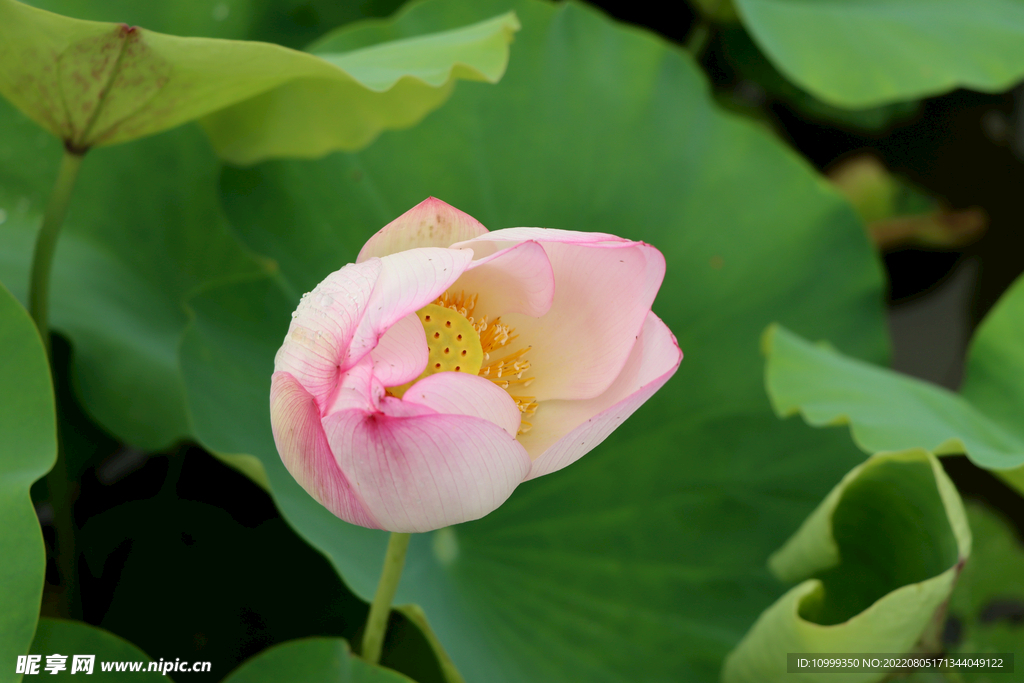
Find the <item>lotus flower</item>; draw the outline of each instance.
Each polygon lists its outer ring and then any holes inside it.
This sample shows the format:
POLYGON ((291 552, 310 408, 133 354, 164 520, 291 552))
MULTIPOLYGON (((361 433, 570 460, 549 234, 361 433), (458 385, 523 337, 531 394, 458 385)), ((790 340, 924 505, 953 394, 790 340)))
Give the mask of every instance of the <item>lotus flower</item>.
POLYGON ((535 228, 512 228, 490 232, 472 217, 432 197, 388 224, 365 244, 355 263, 343 266, 301 299, 276 360, 270 396, 274 439, 285 466, 305 490, 339 518, 358 525, 401 532, 423 532, 482 517, 500 506, 522 481, 561 470, 597 446, 674 374, 683 356, 673 335, 650 308, 666 271, 663 255, 652 246, 606 234, 535 228))

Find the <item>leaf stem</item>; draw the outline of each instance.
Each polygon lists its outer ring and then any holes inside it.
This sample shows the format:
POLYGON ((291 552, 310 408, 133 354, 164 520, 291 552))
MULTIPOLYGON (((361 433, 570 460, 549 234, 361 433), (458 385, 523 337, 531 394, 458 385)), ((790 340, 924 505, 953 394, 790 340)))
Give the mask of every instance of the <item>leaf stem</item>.
POLYGON ((361 654, 363 659, 373 664, 379 663, 392 602, 399 583, 411 534, 393 532, 390 536, 379 584, 368 615, 362 642, 361 654))
MULTIPOLYGON (((66 146, 55 184, 45 208, 42 224, 36 240, 30 277, 29 312, 36 325, 54 373, 48 321, 50 276, 54 254, 60 230, 66 216, 82 160, 82 154, 66 146)), ((54 556, 61 582, 60 609, 62 616, 74 618, 80 615, 78 594, 76 532, 67 460, 58 428, 58 450, 55 465, 47 476, 47 486, 53 508, 56 537, 54 556)))
POLYGON ((36 325, 48 354, 50 353, 50 341, 48 323, 50 276, 54 254, 60 230, 66 215, 83 156, 71 150, 66 150, 62 160, 56 181, 45 209, 42 225, 36 241, 31 271, 29 297, 29 312, 36 325))

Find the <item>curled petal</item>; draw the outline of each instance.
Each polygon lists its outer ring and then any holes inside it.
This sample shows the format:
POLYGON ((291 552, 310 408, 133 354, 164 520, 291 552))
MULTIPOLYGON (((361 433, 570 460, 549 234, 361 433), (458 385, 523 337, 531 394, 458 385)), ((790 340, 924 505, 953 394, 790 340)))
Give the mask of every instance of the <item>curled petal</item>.
POLYGON ((521 423, 521 414, 513 399, 507 392, 485 378, 460 372, 443 372, 431 375, 419 381, 406 392, 403 402, 426 406, 440 414, 464 415, 482 418, 500 426, 511 436, 515 437, 521 423))
POLYGON ((416 313, 410 313, 400 319, 380 337, 377 345, 371 352, 374 376, 386 387, 394 387, 411 381, 420 375, 426 366, 428 358, 428 349, 423 326, 416 313))
POLYGON ((322 405, 337 385, 341 362, 356 330, 365 313, 366 307, 382 269, 380 259, 362 264, 350 264, 331 274, 311 292, 302 296, 283 343, 275 358, 275 371, 288 372, 322 405))
POLYGON ((455 282, 471 261, 472 253, 468 250, 431 248, 413 250, 358 264, 350 264, 331 274, 300 301, 282 346, 275 358, 275 370, 290 372, 314 397, 323 411, 337 391, 341 375, 374 349, 385 332, 403 318, 436 298, 455 282))
POLYGON ((480 244, 505 245, 508 237, 538 241, 547 253, 555 277, 555 294, 551 307, 543 317, 537 318, 517 313, 502 316, 502 321, 514 327, 521 340, 528 340, 532 347, 528 356, 532 366, 530 374, 536 377, 529 391, 539 401, 558 399, 588 399, 601 395, 619 375, 655 298, 665 273, 665 258, 653 246, 600 233, 583 233, 535 228, 516 228, 491 232, 474 240, 454 246, 468 246, 477 251, 480 244))
POLYGON ((375 376, 372 356, 367 356, 354 366, 340 373, 335 393, 324 403, 320 404, 322 417, 342 410, 355 409, 372 412, 379 410, 381 401, 385 396, 385 387, 375 376))
POLYGON ((543 403, 531 419, 533 429, 519 437, 534 460, 527 479, 533 478, 556 471, 574 462, 595 447, 668 381, 678 368, 683 356, 672 333, 655 314, 648 312, 640 335, 620 375, 602 395, 592 399, 580 401, 548 401, 543 403))
POLYGON ((380 275, 365 309, 365 314, 352 338, 347 361, 349 365, 359 361, 367 352, 376 346, 381 336, 400 319, 430 303, 451 286, 465 270, 473 258, 471 251, 436 248, 420 248, 386 256, 380 259, 382 266, 380 275))
POLYGON ((474 218, 438 199, 429 197, 388 224, 369 239, 360 251, 356 262, 360 263, 374 257, 380 257, 419 247, 448 247, 454 243, 468 240, 486 233, 487 229, 474 218))
POLYGON ((489 256, 473 260, 453 288, 478 295, 476 310, 494 317, 511 313, 519 313, 536 318, 547 313, 553 303, 555 292, 555 280, 551 264, 543 247, 536 242, 527 241, 502 249, 489 256))
POLYGON ((273 434, 278 451, 286 468, 303 488, 334 515, 351 523, 372 528, 380 528, 380 524, 367 509, 361 498, 353 489, 348 479, 338 467, 331 451, 321 422, 319 409, 313 396, 303 388, 297 380, 287 372, 275 372, 272 378, 271 397, 271 418, 273 434))
POLYGON ((381 412, 366 412, 353 409, 331 414, 323 422, 329 444, 339 466, 382 528, 400 532, 424 532, 478 518, 492 511, 502 504, 526 475, 530 467, 530 459, 521 445, 501 427, 484 419, 459 415, 424 414, 397 418, 381 412))

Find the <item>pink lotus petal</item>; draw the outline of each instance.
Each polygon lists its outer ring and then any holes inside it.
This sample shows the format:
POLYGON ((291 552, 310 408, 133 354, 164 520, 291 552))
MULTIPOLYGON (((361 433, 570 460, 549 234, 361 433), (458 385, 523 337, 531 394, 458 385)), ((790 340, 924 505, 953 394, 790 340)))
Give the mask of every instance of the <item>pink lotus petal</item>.
POLYGON ((361 498, 352 488, 348 480, 336 464, 320 420, 320 412, 314 397, 292 376, 286 372, 275 372, 272 378, 271 397, 271 420, 276 446, 286 468, 303 488, 334 515, 351 523, 372 528, 381 528, 380 523, 370 514, 361 498))
POLYGON ((435 248, 421 248, 390 255, 379 259, 382 266, 379 277, 365 308, 365 313, 352 338, 347 359, 342 367, 356 363, 376 345, 383 333, 400 319, 432 302, 450 287, 460 277, 472 260, 472 251, 435 248))
POLYGON ((574 462, 599 444, 641 405, 668 381, 678 368, 683 356, 672 333, 655 314, 648 312, 640 335, 620 375, 602 396, 582 401, 547 401, 541 404, 531 421, 533 429, 520 436, 520 441, 534 459, 528 478, 533 478, 556 471, 574 462))
POLYGON ((423 326, 416 313, 410 313, 400 319, 380 337, 377 345, 371 352, 374 376, 384 387, 392 387, 402 385, 413 380, 419 376, 426 366, 428 358, 428 349, 423 326))
POLYGON ((500 506, 524 478, 530 467, 530 459, 521 445, 498 425, 476 417, 449 415, 425 415, 409 417, 394 417, 381 413, 346 410, 329 416, 322 422, 337 463, 383 528, 400 532, 424 532, 479 518, 500 506))
POLYGON ((430 197, 392 221, 369 239, 360 251, 356 262, 360 263, 372 257, 380 257, 419 247, 448 247, 454 243, 468 240, 486 233, 487 229, 474 218, 438 199, 430 197))
POLYGON ((379 410, 381 401, 385 396, 385 387, 375 376, 372 356, 367 356, 354 366, 339 373, 336 389, 334 394, 328 397, 326 401, 320 404, 322 417, 338 411, 354 409, 370 412, 379 410))
MULTIPOLYGON (((556 242, 578 244, 620 243, 634 244, 634 242, 612 234, 548 228, 522 227, 516 227, 491 231, 473 238, 472 242, 480 242, 517 243, 525 241, 556 242)), ((460 248, 466 246, 473 246, 463 243, 452 243, 452 248, 460 248)))
POLYGON ((539 242, 547 252, 555 277, 555 296, 551 307, 543 317, 537 318, 517 313, 502 315, 502 321, 514 327, 521 343, 532 347, 526 357, 532 365, 529 375, 535 378, 528 392, 539 401, 558 399, 588 399, 602 394, 618 376, 635 341, 664 276, 665 262, 660 252, 649 245, 597 233, 581 233, 533 228, 519 228, 493 232, 462 245, 475 248, 478 243, 491 243, 507 235, 526 236, 539 242))
POLYGON ((486 315, 492 320, 498 316, 516 312, 536 318, 547 313, 553 301, 555 292, 555 280, 551 265, 544 248, 535 241, 518 243, 480 259, 475 258, 452 288, 457 291, 478 295, 475 317, 486 315))
POLYGON ((434 248, 409 251, 357 264, 350 264, 331 274, 300 301, 282 346, 275 358, 275 370, 289 372, 315 397, 322 410, 336 393, 340 375, 357 363, 376 346, 382 335, 399 320, 435 299, 456 281, 472 260, 471 251, 434 248))
POLYGON ((520 426, 521 414, 513 399, 507 392, 485 378, 460 372, 441 372, 424 378, 408 389, 403 398, 404 402, 427 406, 438 414, 464 415, 482 418, 500 426, 514 438, 520 426))
POLYGON ((275 371, 289 372, 322 405, 335 390, 340 370, 341 359, 346 354, 354 333, 362 318, 383 266, 379 259, 363 264, 350 264, 331 274, 310 293, 303 295, 295 312, 282 346, 275 356, 275 371))

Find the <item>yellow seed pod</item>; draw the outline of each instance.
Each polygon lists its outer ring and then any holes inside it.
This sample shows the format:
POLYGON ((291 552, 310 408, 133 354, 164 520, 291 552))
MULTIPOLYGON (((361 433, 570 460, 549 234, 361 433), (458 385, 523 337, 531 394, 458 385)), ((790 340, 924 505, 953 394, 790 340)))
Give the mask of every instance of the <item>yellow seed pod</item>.
POLYGON ((480 371, 483 361, 483 351, 479 335, 466 317, 454 310, 434 304, 429 304, 417 312, 425 331, 429 354, 428 363, 422 377, 442 371, 458 371, 476 375, 480 371))

